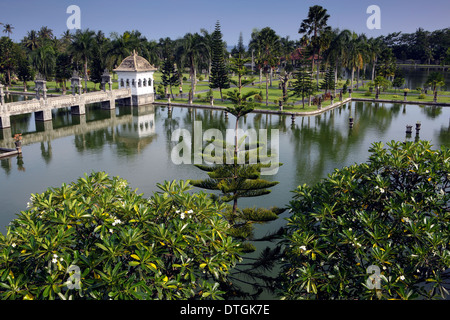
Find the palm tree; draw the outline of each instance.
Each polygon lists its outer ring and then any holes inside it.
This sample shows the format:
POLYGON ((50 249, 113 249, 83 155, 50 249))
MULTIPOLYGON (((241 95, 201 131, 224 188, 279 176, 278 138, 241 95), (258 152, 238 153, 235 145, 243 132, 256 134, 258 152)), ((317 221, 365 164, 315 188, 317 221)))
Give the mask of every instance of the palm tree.
POLYGON ((432 87, 434 95, 434 102, 436 102, 437 98, 437 88, 445 85, 445 80, 443 74, 442 74, 438 72, 431 72, 429 75, 425 84, 425 86, 429 86, 432 87))
POLYGON ((280 38, 275 32, 275 31, 268 27, 264 27, 261 31, 259 35, 262 39, 261 44, 262 42, 263 49, 264 71, 266 79, 266 107, 268 104, 268 76, 270 72, 270 84, 272 87, 272 73, 274 68, 278 65, 279 61, 278 56, 280 49, 280 38))
POLYGON ((209 33, 206 29, 203 28, 199 31, 202 33, 204 44, 205 42, 206 49, 208 53, 207 64, 208 62, 208 79, 210 80, 211 71, 212 65, 212 59, 213 37, 213 33, 209 33))
POLYGON ((196 77, 199 64, 203 61, 208 57, 208 51, 207 46, 204 42, 203 37, 197 33, 187 33, 183 38, 180 46, 178 49, 178 53, 181 59, 182 63, 189 66, 190 72, 191 81, 191 85, 190 104, 192 101, 192 99, 195 93, 196 77))
POLYGON ((38 34, 35 30, 32 30, 27 32, 27 36, 24 37, 22 41, 22 45, 27 49, 30 51, 32 51, 36 49, 40 46, 38 34))
POLYGON ((158 44, 156 41, 152 40, 146 43, 146 49, 145 51, 147 55, 146 57, 148 61, 152 64, 159 67, 160 61, 158 54, 158 44))
POLYGON ((354 78, 354 74, 356 70, 358 70, 363 67, 363 37, 359 37, 355 32, 353 32, 347 48, 348 55, 347 58, 347 65, 351 70, 351 89, 353 89, 354 78))
POLYGON ((278 65, 279 61, 278 56, 280 49, 280 37, 270 27, 266 27, 261 30, 253 33, 252 34, 252 39, 249 46, 257 52, 256 59, 260 71, 264 72, 266 79, 266 107, 268 104, 268 89, 269 83, 268 79, 269 73, 272 74, 273 69, 278 65))
POLYGON ((291 40, 289 40, 289 36, 285 36, 287 37, 281 37, 280 40, 280 58, 283 59, 283 64, 285 68, 287 65, 291 60, 291 56, 293 52, 296 48, 295 41, 291 40))
POLYGON ((61 37, 58 42, 58 47, 61 52, 65 52, 67 51, 69 46, 70 46, 72 36, 70 32, 70 30, 67 30, 62 33, 61 37))
POLYGON ((50 40, 54 37, 52 29, 50 29, 46 26, 42 26, 40 30, 38 31, 38 35, 41 40, 45 40, 46 39, 50 40))
POLYGON ((357 64, 356 70, 357 78, 356 85, 356 89, 358 89, 360 73, 361 69, 364 68, 365 70, 366 61, 367 63, 370 59, 368 52, 367 38, 365 34, 360 34, 358 37, 358 49, 360 57, 361 62, 357 64))
POLYGON ((129 34, 125 33, 120 36, 114 32, 110 34, 111 42, 111 46, 107 54, 108 55, 109 65, 110 69, 118 66, 122 60, 129 56, 132 52, 131 47, 129 43, 129 34))
MULTIPOLYGON (((351 31, 346 29, 342 31, 334 30, 333 33, 334 37, 331 39, 329 48, 324 52, 327 62, 334 65, 335 70, 334 71, 334 81, 337 85, 337 81, 338 71, 339 67, 344 67, 346 63, 347 53, 347 47, 352 35, 351 31)), ((336 95, 336 85, 333 93, 336 95)))
POLYGON ((85 31, 78 30, 72 38, 72 42, 69 48, 69 50, 75 58, 81 60, 84 64, 85 88, 85 92, 87 92, 88 70, 88 62, 92 55, 92 51, 95 44, 95 37, 94 39, 95 32, 88 29, 84 30, 85 31))
POLYGON ((12 30, 15 28, 10 24, 3 24, 4 26, 3 32, 8 34, 9 39, 10 37, 13 32, 12 30))
MULTIPOLYGON (((307 18, 303 20, 298 31, 299 34, 304 34, 303 41, 311 46, 312 50, 312 73, 314 70, 314 61, 317 53, 317 58, 319 59, 321 49, 325 46, 324 38, 321 37, 327 32, 331 31, 331 27, 327 26, 327 21, 330 16, 327 12, 322 6, 316 5, 309 8, 309 10, 307 18)), ((317 85, 318 87, 319 75, 319 67, 317 67, 317 85)))
POLYGON ((375 69, 378 57, 381 51, 381 46, 382 44, 381 37, 376 37, 378 38, 370 38, 367 43, 368 45, 368 54, 370 58, 370 61, 372 65, 372 69, 371 80, 374 81, 375 77, 375 69))
POLYGON ((263 82, 262 81, 262 75, 264 63, 263 55, 262 50, 263 46, 262 41, 262 37, 260 37, 260 30, 256 29, 254 29, 251 35, 251 39, 249 43, 249 49, 253 54, 254 60, 259 71, 259 83, 263 82))
POLYGON ((51 75, 52 75, 55 67, 56 59, 56 54, 54 48, 49 44, 40 47, 32 52, 30 56, 31 58, 31 62, 34 68, 46 79, 51 75))

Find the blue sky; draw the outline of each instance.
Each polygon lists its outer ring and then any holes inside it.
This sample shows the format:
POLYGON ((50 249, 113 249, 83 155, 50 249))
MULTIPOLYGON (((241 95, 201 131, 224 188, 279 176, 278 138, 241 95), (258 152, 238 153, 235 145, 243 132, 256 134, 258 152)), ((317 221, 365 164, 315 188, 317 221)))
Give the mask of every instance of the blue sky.
POLYGON ((189 32, 199 32, 201 28, 213 32, 216 20, 220 21, 223 38, 229 46, 233 46, 238 42, 239 33, 243 32, 244 44, 248 43, 252 29, 269 26, 281 36, 288 36, 292 39, 299 39, 298 29, 301 22, 307 15, 309 7, 316 4, 323 6, 330 13, 329 25, 343 29, 347 28, 358 33, 364 33, 369 36, 376 36, 397 31, 411 33, 420 27, 430 31, 449 27, 450 1, 446 0, 427 1, 383 0, 323 0, 319 1, 297 0, 160 0, 107 1, 103 0, 17 0, 13 1, 0 0, 0 22, 12 24, 13 28, 12 40, 19 41, 32 29, 38 30, 44 25, 53 30, 55 35, 59 36, 67 29, 66 22, 70 15, 65 12, 69 5, 78 5, 81 10, 81 29, 101 30, 108 35, 113 31, 121 33, 127 30, 138 30, 150 40, 157 40, 162 37, 178 38, 189 32), (370 15, 365 12, 369 5, 378 5, 381 10, 381 30, 369 30, 365 24, 370 15))

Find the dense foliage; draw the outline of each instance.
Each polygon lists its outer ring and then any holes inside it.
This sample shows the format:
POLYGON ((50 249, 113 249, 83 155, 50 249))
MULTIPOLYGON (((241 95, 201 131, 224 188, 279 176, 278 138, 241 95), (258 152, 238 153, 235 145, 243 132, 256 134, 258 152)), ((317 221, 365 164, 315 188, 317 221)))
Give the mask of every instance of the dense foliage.
POLYGON ((450 149, 443 147, 439 150, 432 150, 429 142, 390 142, 387 149, 380 143, 373 144, 368 162, 337 169, 324 180, 312 187, 305 185, 296 188, 294 198, 290 205, 292 216, 288 221, 286 239, 286 260, 282 273, 282 295, 288 299, 381 299, 448 298, 450 254, 449 248, 450 236, 449 222, 450 218, 450 149))
POLYGON ((203 193, 190 194, 188 185, 182 182, 167 182, 159 186, 160 190, 147 199, 131 190, 126 181, 117 177, 111 178, 102 172, 90 174, 69 185, 64 184, 61 188, 52 188, 41 194, 33 194, 27 211, 21 212, 8 228, 6 237, 0 234, 0 299, 211 299, 219 299, 224 292, 220 290, 220 283, 226 283, 230 268, 239 260, 237 243, 227 233, 228 225, 220 214, 223 207, 212 201, 203 193))

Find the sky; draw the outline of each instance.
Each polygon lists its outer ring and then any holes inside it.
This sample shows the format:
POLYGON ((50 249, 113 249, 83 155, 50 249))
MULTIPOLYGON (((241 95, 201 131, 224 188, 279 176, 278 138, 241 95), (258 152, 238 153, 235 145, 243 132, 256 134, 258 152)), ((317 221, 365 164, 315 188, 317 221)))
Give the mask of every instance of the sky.
MULTIPOLYGON (((58 38, 67 28, 67 21, 73 12, 66 12, 70 4, 80 7, 80 19, 81 29, 101 30, 108 36, 113 32, 123 33, 124 31, 139 30, 149 41, 167 37, 175 40, 188 32, 199 32, 203 28, 210 32, 214 31, 215 23, 219 21, 224 40, 228 46, 236 46, 241 31, 245 46, 249 42, 252 30, 270 27, 280 36, 295 40, 300 38, 298 31, 301 21, 306 18, 310 6, 319 5, 325 8, 330 16, 328 23, 332 28, 347 29, 373 37, 394 32, 413 33, 420 27, 429 31, 450 27, 450 0, 425 1, 387 0, 315 0, 225 0, 144 0, 120 1, 112 0, 0 0, 0 23, 11 24, 14 28, 11 37, 14 41, 20 41, 31 30, 38 30, 43 26, 50 28, 58 38), (368 29, 367 22, 374 12, 367 13, 367 8, 374 4, 380 8, 380 29, 368 29)), ((7 35, 0 31, 0 36, 7 35)))

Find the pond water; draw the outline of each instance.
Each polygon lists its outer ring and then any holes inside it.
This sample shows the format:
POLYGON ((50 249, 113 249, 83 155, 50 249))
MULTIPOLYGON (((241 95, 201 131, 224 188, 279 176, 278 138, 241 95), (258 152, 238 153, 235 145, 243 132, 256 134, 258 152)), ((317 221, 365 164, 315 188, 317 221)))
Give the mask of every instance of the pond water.
MULTIPOLYGON (((11 117, 11 129, 0 130, 0 147, 13 147, 11 136, 18 132, 23 134, 23 156, 0 160, 0 232, 5 233, 7 225, 21 210, 25 210, 31 193, 41 193, 50 187, 60 187, 62 183, 69 183, 91 171, 104 171, 113 176, 120 176, 128 181, 131 187, 148 196, 158 190, 156 184, 168 180, 181 180, 207 178, 206 173, 189 164, 174 164, 170 154, 178 142, 171 142, 172 134, 177 128, 186 129, 194 136, 195 121, 201 121, 203 132, 210 128, 219 129, 225 137, 227 129, 234 128, 234 117, 230 115, 226 118, 223 111, 174 107, 171 111, 166 107, 150 105, 137 107, 117 106, 116 110, 103 110, 98 103, 87 106, 86 116, 73 116, 69 109, 53 110, 53 120, 45 123, 35 121, 33 114, 11 117)), ((270 194, 262 197, 239 200, 239 207, 255 206, 264 207, 276 206, 285 207, 292 198, 292 190, 304 183, 313 184, 337 168, 367 161, 370 146, 376 141, 387 142, 394 140, 416 140, 415 131, 409 138, 405 133, 406 125, 414 125, 418 120, 422 123, 419 139, 430 140, 435 149, 442 145, 450 146, 450 108, 384 103, 351 102, 319 115, 306 117, 297 117, 293 125, 289 116, 250 113, 240 121, 240 127, 244 129, 268 129, 269 137, 273 129, 279 129, 278 159, 283 164, 275 175, 263 176, 266 180, 279 181, 270 194), (350 114, 354 119, 354 128, 349 128, 348 121, 350 114)), ((282 227, 288 214, 287 210, 279 219, 257 227, 255 237, 263 236, 282 227)), ((270 243, 256 242, 257 249, 265 248, 270 243)), ((261 297, 267 299, 274 298, 269 294, 261 297)))
MULTIPOLYGON (((3 233, 6 226, 20 210, 24 210, 31 193, 43 192, 49 187, 59 187, 63 183, 69 183, 86 173, 102 170, 113 176, 118 175, 127 180, 132 187, 148 196, 157 190, 156 184, 165 180, 182 179, 195 179, 206 177, 205 173, 190 164, 175 165, 171 159, 171 151, 177 143, 171 141, 172 132, 180 127, 193 133, 194 121, 202 121, 203 132, 210 128, 220 129, 225 136, 226 128, 234 128, 234 118, 230 115, 227 121, 222 111, 174 107, 170 113, 167 108, 158 106, 126 107, 121 106, 112 111, 103 110, 96 104, 88 106, 86 116, 72 116, 69 109, 54 110, 52 122, 35 122, 33 114, 11 117, 11 130, 0 130, 0 146, 12 148, 12 142, 3 138, 19 133, 23 133, 23 158, 0 159, 0 229, 3 233)), ((415 132, 407 139, 405 129, 407 124, 413 125, 419 120, 422 124, 420 139, 430 140, 436 148, 442 145, 450 146, 450 108, 412 105, 352 102, 317 116, 297 117, 294 126, 288 116, 260 114, 249 114, 239 123, 243 129, 256 128, 279 129, 279 159, 283 164, 275 175, 264 177, 269 180, 280 181, 278 185, 272 188, 272 193, 262 198, 243 200, 240 205, 285 206, 291 199, 293 189, 300 184, 307 183, 311 184, 323 178, 335 168, 366 161, 371 144, 376 141, 388 142, 392 140, 415 140, 415 132), (347 124, 350 113, 356 122, 351 130, 347 124)))
POLYGON ((431 72, 438 72, 443 74, 445 82, 444 86, 439 89, 445 91, 450 91, 450 72, 447 67, 447 70, 443 70, 442 67, 401 67, 402 72, 403 71, 405 79, 405 83, 403 87, 413 90, 419 87, 423 88, 426 81, 428 77, 431 72))

